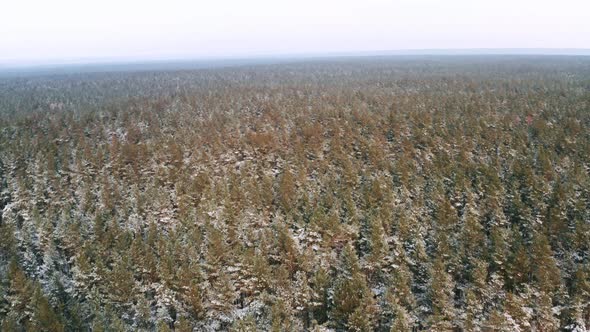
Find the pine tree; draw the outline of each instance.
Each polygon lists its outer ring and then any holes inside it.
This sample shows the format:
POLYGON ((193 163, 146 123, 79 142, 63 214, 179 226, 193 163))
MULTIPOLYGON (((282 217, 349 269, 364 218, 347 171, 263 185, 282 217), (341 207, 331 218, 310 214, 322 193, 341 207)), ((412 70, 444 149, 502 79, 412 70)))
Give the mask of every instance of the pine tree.
POLYGON ((507 293, 505 305, 506 311, 514 321, 514 323, 519 330, 526 331, 531 325, 531 318, 525 300, 518 295, 513 293, 507 293))
POLYGON ((57 315, 42 292, 40 285, 36 285, 31 302, 35 308, 29 324, 28 328, 35 330, 57 332, 64 331, 64 327, 57 315))
POLYGON ((163 320, 157 323, 157 332, 172 332, 172 330, 169 325, 169 323, 163 320))
POLYGON ((199 283, 195 279, 189 284, 188 289, 185 289, 185 296, 184 300, 188 305, 188 311, 190 315, 196 319, 201 319, 204 315, 203 292, 199 283))
POLYGON ((219 269, 225 261, 229 251, 229 249, 225 239, 223 231, 216 228, 212 226, 208 227, 207 242, 207 252, 206 257, 207 261, 213 269, 219 269))
POLYGON ((286 331, 290 331, 295 329, 293 318, 290 314, 290 310, 287 308, 287 304, 283 299, 278 298, 271 308, 271 331, 276 332, 286 331))
POLYGON ((250 315, 242 319, 240 319, 235 322, 230 330, 232 332, 257 332, 258 330, 256 324, 256 322, 253 316, 250 315))
POLYGON ((293 239, 291 234, 285 224, 281 223, 277 225, 277 237, 279 253, 280 254, 282 263, 287 267, 292 276, 298 267, 298 258, 300 255, 296 247, 293 239))
POLYGON ((430 329, 434 331, 447 331, 453 329, 455 316, 453 297, 454 285, 452 279, 442 258, 438 257, 435 262, 432 269, 432 277, 430 285, 430 296, 432 304, 432 315, 430 325, 430 329))
POLYGON ((555 315, 553 311, 553 306, 551 298, 549 295, 541 291, 537 298, 536 315, 536 327, 538 331, 543 332, 556 331, 560 327, 560 323, 559 319, 555 315))
POLYGON ((149 329, 151 326, 151 319, 152 315, 150 303, 143 294, 138 294, 135 307, 134 321, 135 325, 143 329, 149 329))
POLYGON ((480 214, 475 205, 471 194, 470 198, 465 207, 465 211, 462 217, 462 232, 461 237, 464 244, 463 248, 464 254, 468 259, 472 257, 480 257, 483 253, 485 240, 485 235, 483 225, 479 222, 480 214))
POLYGON ((463 323, 463 328, 467 331, 481 331, 481 322, 483 314, 484 307, 482 302, 473 289, 468 289, 465 296, 466 300, 465 307, 465 319, 463 323))
POLYGON ((588 303, 584 303, 580 298, 576 298, 572 303, 574 308, 570 308, 571 314, 571 323, 566 328, 571 331, 580 332, 588 332, 588 325, 590 322, 590 311, 588 303))
POLYGON ((328 295, 329 288, 330 278, 327 272, 320 266, 315 273, 312 280, 313 300, 313 316, 320 324, 325 322, 328 318, 328 311, 329 293, 328 295))
POLYGON ((523 245, 517 245, 510 263, 509 267, 509 271, 508 275, 515 287, 528 282, 529 280, 531 267, 529 258, 525 248, 523 245))
POLYGON ((503 274, 506 270, 510 251, 508 242, 509 236, 509 231, 505 228, 501 226, 497 225, 493 225, 490 232, 491 244, 491 268, 495 271, 501 271, 503 274))
POLYGON ((390 332, 402 332, 411 331, 412 327, 412 323, 408 314, 404 307, 397 303, 394 303, 394 319, 390 328, 390 332))
POLYGON ((1 218, 1 213, 0 215, 0 239, 3 239, 0 242, 0 260, 8 261, 15 256, 16 252, 17 245, 17 241, 15 237, 15 229, 13 223, 3 222, 1 218))
POLYGON ((485 323, 485 328, 484 330, 504 332, 510 332, 515 331, 513 326, 510 325, 505 316, 503 311, 495 309, 490 314, 487 321, 485 323))
POLYGON ((298 313, 299 312, 304 319, 307 325, 309 322, 309 313, 310 305, 312 298, 312 290, 309 284, 307 274, 303 271, 298 271, 295 273, 294 290, 296 291, 294 297, 293 305, 298 313))
POLYGON ((383 228, 383 225, 380 219, 375 217, 369 219, 369 237, 368 241, 369 251, 368 261, 373 269, 379 269, 382 264, 384 264, 384 259, 388 253, 388 247, 387 243, 385 239, 385 232, 383 228))
POLYGON ((130 258, 125 254, 114 267, 110 274, 110 292, 113 299, 122 305, 129 305, 135 292, 135 282, 132 269, 131 267, 130 258))
POLYGON ((277 192, 279 203, 286 213, 289 213, 295 204, 296 194, 296 190, 295 179, 293 174, 291 170, 287 169, 281 176, 277 192))
POLYGON ((9 284, 7 300, 11 309, 14 320, 17 324, 21 324, 31 317, 32 313, 30 307, 30 303, 33 296, 34 289, 32 283, 28 279, 14 258, 13 258, 8 268, 8 278, 10 282, 9 284))
POLYGON ((360 306, 355 309, 353 313, 349 316, 347 324, 347 328, 349 331, 360 332, 368 332, 373 331, 373 324, 370 312, 366 311, 367 307, 360 306))
POLYGON ((237 298, 234 282, 231 279, 228 274, 224 273, 217 277, 216 277, 208 291, 207 298, 208 299, 207 314, 213 315, 216 313, 227 313, 234 307, 234 302, 237 298))
POLYGON ((393 292, 399 300, 401 305, 410 310, 414 308, 416 304, 416 300, 412 291, 412 275, 407 265, 408 264, 402 261, 398 267, 393 271, 392 290, 393 292))
POLYGON ((546 237, 541 234, 536 234, 533 244, 531 257, 533 257, 533 267, 534 265, 533 275, 540 288, 544 292, 551 293, 561 285, 561 275, 554 256, 553 251, 546 237))
POLYGON ((193 328, 188 318, 181 316, 176 321, 174 325, 174 331, 181 332, 192 332, 193 328))
POLYGON ((373 306, 372 299, 364 274, 361 273, 359 262, 355 252, 351 245, 347 245, 343 250, 340 256, 339 273, 334 285, 332 309, 330 315, 337 327, 342 328, 364 328, 365 324, 371 325, 371 307, 373 306), (366 316, 361 320, 360 316, 366 316), (354 324, 360 324, 358 327, 354 324))

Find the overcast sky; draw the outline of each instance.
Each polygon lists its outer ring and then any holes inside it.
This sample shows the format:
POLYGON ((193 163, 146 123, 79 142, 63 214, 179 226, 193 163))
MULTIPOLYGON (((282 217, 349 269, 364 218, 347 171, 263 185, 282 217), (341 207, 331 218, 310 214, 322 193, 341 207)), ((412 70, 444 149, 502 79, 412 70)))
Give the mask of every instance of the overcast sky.
POLYGON ((134 59, 224 57, 290 54, 310 54, 411 49, 498 48, 590 48, 590 0, 388 0, 305 0, 291 1, 269 0, 220 0, 200 1, 168 0, 164 1, 136 0, 103 0, 99 1, 71 0, 3 0, 0 9, 0 63, 27 63, 109 58, 134 59))

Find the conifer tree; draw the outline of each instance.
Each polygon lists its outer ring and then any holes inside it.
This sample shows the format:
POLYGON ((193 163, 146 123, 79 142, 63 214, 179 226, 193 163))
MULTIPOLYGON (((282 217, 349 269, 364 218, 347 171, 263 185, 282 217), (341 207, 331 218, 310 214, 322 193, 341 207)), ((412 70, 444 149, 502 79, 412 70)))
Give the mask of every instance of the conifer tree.
POLYGON ((453 297, 454 285, 451 277, 447 271, 447 268, 442 258, 440 256, 435 262, 432 268, 432 277, 430 285, 430 297, 432 305, 432 315, 430 325, 430 329, 434 331, 448 331, 455 327, 455 318, 453 297))
POLYGON ((553 310, 553 304, 550 296, 546 292, 541 291, 537 299, 535 321, 535 325, 538 330, 543 332, 550 331, 554 331, 560 328, 560 324, 559 318, 555 314, 553 310))
POLYGON ((411 331, 412 327, 412 323, 408 314, 404 307, 397 303, 394 303, 394 319, 390 328, 390 332, 398 332, 411 331))
POLYGON ((342 251, 340 256, 339 271, 339 277, 335 282, 333 293, 333 301, 331 313, 331 317, 334 321, 337 327, 342 327, 363 329, 368 326, 371 326, 371 312, 373 304, 372 297, 365 278, 360 269, 358 258, 351 245, 347 245, 342 251))
POLYGON ((295 178, 291 170, 287 169, 281 176, 277 192, 279 202, 284 211, 288 213, 295 204, 296 193, 295 178))
POLYGON ((46 297, 42 293, 40 285, 36 285, 31 302, 35 308, 31 318, 31 323, 27 327, 34 330, 44 331, 59 332, 64 331, 64 327, 59 316, 54 311, 46 297))

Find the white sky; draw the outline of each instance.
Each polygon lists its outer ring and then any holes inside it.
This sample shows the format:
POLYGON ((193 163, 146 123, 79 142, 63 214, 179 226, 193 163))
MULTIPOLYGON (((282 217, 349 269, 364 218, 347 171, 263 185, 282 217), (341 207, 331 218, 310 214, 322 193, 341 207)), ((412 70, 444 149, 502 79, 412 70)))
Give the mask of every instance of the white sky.
POLYGON ((382 50, 454 48, 590 48, 590 0, 387 0, 305 0, 291 1, 269 0, 222 0, 200 1, 168 0, 164 1, 138 0, 0 0, 0 64, 13 62, 47 62, 77 59, 128 58, 152 59, 159 58, 214 57, 368 51, 382 50))

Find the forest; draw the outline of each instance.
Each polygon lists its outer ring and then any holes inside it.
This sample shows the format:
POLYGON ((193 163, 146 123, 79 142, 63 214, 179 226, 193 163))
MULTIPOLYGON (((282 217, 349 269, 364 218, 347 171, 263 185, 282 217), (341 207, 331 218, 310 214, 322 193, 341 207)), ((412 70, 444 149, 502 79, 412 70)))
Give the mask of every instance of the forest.
POLYGON ((89 72, 0 77, 0 331, 487 331, 588 331, 590 327, 590 56, 384 56, 325 58, 270 64, 245 64, 214 68, 89 72))

